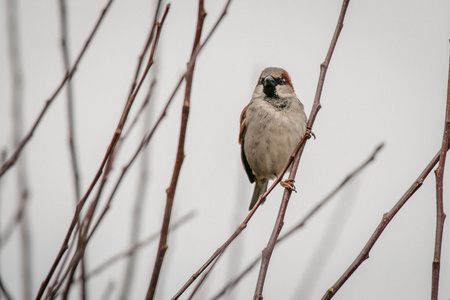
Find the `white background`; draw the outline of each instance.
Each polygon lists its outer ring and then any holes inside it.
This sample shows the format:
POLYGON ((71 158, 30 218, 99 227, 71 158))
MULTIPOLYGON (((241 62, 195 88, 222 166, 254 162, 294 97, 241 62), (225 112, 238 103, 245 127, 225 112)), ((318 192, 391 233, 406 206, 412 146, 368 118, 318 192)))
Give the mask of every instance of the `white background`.
MULTIPOLYGON (((382 142, 386 145, 373 164, 292 238, 275 248, 264 289, 264 299, 319 299, 334 283, 358 254, 383 217, 410 186, 441 146, 447 90, 450 26, 450 3, 446 1, 351 1, 343 30, 329 68, 322 97, 322 106, 313 129, 318 139, 308 141, 296 180, 297 192, 290 201, 283 231, 288 230, 382 142)), ((156 299, 169 299, 229 236, 245 218, 253 187, 249 182, 241 165, 238 138, 240 112, 249 101, 260 71, 267 66, 281 66, 289 72, 298 96, 309 116, 319 74, 319 65, 324 60, 341 7, 341 1, 322 0, 318 1, 233 1, 224 20, 199 57, 195 70, 184 160, 174 202, 173 221, 194 210, 196 217, 170 236, 156 299)), ((152 1, 130 1, 116 0, 79 67, 73 81, 74 87, 77 142, 82 180, 82 191, 86 190, 100 164, 123 109, 139 55, 149 32, 154 6, 152 1)), ((366 260, 333 299, 428 299, 431 292, 431 268, 434 250, 435 220, 435 180, 433 172, 389 225, 366 260)), ((30 194, 29 217, 32 225, 33 291, 37 292, 59 249, 73 215, 74 196, 67 141, 66 100, 64 91, 53 103, 21 157, 26 157, 30 194)), ((57 1, 19 1, 20 52, 24 74, 24 129, 28 130, 64 75, 59 39, 60 31, 57 1)), ((186 66, 192 47, 197 15, 197 1, 172 1, 156 56, 157 86, 152 102, 152 116, 157 117, 186 66)), ((149 167, 150 171, 145 202, 142 238, 159 231, 176 153, 183 95, 183 88, 178 94, 150 145, 149 167)), ((208 299, 261 252, 267 243, 278 211, 282 190, 278 186, 253 218, 246 229, 221 259, 197 298, 208 299)), ((138 161, 125 179, 105 219, 87 250, 87 266, 91 269, 118 252, 127 248, 139 167, 138 161)), ((0 147, 12 154, 11 90, 4 0, 0 4, 0 147)), ((107 1, 72 1, 68 4, 71 58, 77 56, 107 1)), ((13 238, 1 249, 0 271, 5 284, 17 299, 21 299, 19 236, 16 230, 13 238)), ((129 299, 142 299, 146 294, 157 246, 155 242, 141 251, 129 299)), ((123 278, 124 264, 122 260, 88 283, 89 299, 99 299, 109 282, 113 283, 113 299, 117 298, 123 278)), ((15 186, 15 168, 1 178, 0 224, 3 228, 17 207, 18 198, 15 186)), ((152 127, 141 123, 132 138, 124 145, 104 195, 108 195, 121 169, 138 145, 142 129, 152 127)), ((450 254, 448 225, 444 234, 442 258, 440 299, 449 299, 450 254)), ((258 267, 225 299, 251 299, 255 287, 258 267)), ((205 33, 209 32, 224 5, 223 1, 206 1, 205 33)), ((447 174, 444 185, 444 199, 447 213, 449 180, 447 174)), ((130 117, 134 116, 146 91, 145 87, 138 98, 130 117)), ((78 288, 73 288, 72 298, 77 298, 78 288)))

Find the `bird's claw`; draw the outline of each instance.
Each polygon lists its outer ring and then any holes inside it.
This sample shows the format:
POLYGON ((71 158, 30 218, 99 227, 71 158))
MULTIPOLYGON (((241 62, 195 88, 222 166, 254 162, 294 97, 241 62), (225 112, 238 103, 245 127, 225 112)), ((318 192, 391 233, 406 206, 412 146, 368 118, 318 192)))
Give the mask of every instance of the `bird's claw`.
POLYGON ((280 185, 285 188, 295 192, 297 192, 295 187, 294 184, 295 180, 293 179, 287 179, 283 181, 280 181, 280 185))
POLYGON ((308 127, 306 130, 306 134, 308 134, 308 139, 312 138, 311 137, 311 135, 314 139, 315 141, 316 137, 315 134, 310 130, 312 129, 308 127))

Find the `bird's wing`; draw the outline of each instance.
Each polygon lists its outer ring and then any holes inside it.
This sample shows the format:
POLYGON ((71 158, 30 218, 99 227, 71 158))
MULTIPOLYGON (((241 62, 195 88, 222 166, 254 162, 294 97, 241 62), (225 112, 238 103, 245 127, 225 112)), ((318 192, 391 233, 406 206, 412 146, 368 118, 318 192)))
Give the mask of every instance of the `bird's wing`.
POLYGON ((240 117, 240 122, 239 143, 241 146, 241 158, 243 166, 246 172, 251 183, 255 182, 255 177, 251 168, 248 163, 244 150, 244 142, 246 131, 246 114, 248 106, 248 104, 243 110, 240 117))

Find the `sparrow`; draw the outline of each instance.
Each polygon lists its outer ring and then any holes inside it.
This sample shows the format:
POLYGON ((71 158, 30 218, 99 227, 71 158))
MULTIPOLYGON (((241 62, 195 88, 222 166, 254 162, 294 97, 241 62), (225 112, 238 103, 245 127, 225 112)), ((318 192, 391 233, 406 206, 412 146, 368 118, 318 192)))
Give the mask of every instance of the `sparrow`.
MULTIPOLYGON (((283 68, 269 67, 263 70, 259 78, 250 102, 243 110, 240 116, 239 144, 241 145, 241 157, 243 166, 251 183, 255 183, 253 195, 250 203, 249 210, 255 205, 260 195, 266 192, 269 180, 276 178, 282 171, 288 160, 305 133, 307 120, 303 105, 296 96, 289 74, 283 68)), ((295 190, 291 181, 287 180, 280 183, 283 187, 295 190)))

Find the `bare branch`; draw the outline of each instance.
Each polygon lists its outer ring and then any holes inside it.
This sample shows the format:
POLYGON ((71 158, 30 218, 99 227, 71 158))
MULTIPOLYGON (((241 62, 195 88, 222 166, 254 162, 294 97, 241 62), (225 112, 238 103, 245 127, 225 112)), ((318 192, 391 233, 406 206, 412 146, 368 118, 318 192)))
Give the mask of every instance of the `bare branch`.
MULTIPOLYGON (((75 194, 75 205, 81 197, 80 176, 76 146, 74 111, 74 103, 72 79, 68 79, 66 90, 67 104, 67 112, 68 134, 69 150, 75 194)), ((66 5, 65 0, 59 0, 60 16, 61 38, 61 49, 66 75, 70 70, 70 64, 68 28, 66 5)), ((84 278, 85 276, 86 263, 84 258, 81 263, 82 284, 81 285, 81 298, 86 300, 86 286, 84 278)))
POLYGON ((206 14, 203 4, 203 0, 199 0, 198 17, 195 37, 189 66, 185 76, 186 83, 185 90, 185 94, 182 112, 180 133, 178 147, 174 169, 171 182, 167 192, 166 204, 158 249, 157 255, 154 266, 149 286, 146 297, 146 300, 154 299, 155 292, 166 251, 168 247, 167 244, 168 231, 175 194, 179 176, 184 159, 184 148, 187 124, 189 115, 191 91, 196 58, 192 59, 195 50, 198 46, 200 42, 201 34, 203 30, 203 25, 206 14))
POLYGON ((358 256, 338 280, 325 294, 322 298, 322 300, 326 300, 331 299, 334 295, 342 286, 346 281, 362 263, 364 261, 369 258, 369 253, 372 248, 382 233, 389 223, 412 195, 420 188, 428 175, 439 161, 440 155, 440 150, 425 168, 416 180, 400 199, 390 211, 384 214, 382 220, 358 256))
MULTIPOLYGON (((141 241, 136 243, 132 246, 126 250, 119 253, 111 257, 96 267, 90 272, 86 275, 86 279, 89 279, 99 274, 106 269, 122 259, 129 257, 134 254, 139 250, 153 242, 158 238, 159 232, 149 236, 145 239, 141 241)), ((169 229, 170 231, 174 231, 184 224, 189 221, 195 216, 195 212, 190 212, 183 216, 178 220, 171 225, 169 229)), ((78 278, 77 281, 81 280, 81 278, 78 278)))
MULTIPOLYGON (((284 223, 284 218, 292 191, 290 189, 286 189, 284 193, 278 216, 274 226, 273 231, 266 248, 263 251, 260 270, 254 295, 254 299, 263 299, 262 295, 265 279, 267 273, 268 267, 272 253, 284 223)), ((349 0, 344 0, 342 6, 341 11, 333 37, 325 60, 321 65, 321 70, 313 107, 307 125, 308 131, 311 130, 317 114, 321 106, 320 101, 322 91, 326 73, 334 50, 341 31, 343 27, 343 23, 349 2, 349 0)), ((290 174, 289 179, 295 179, 295 177, 303 150, 306 143, 304 143, 296 155, 293 164, 290 174)))
POLYGON ((6 300, 12 300, 13 298, 7 290, 4 284, 2 279, 1 278, 0 276, 0 291, 3 296, 4 296, 6 300))
POLYGON ((106 13, 114 0, 109 0, 107 4, 103 10, 98 20, 80 53, 71 69, 71 71, 66 74, 61 82, 55 91, 52 95, 46 102, 38 117, 26 136, 23 138, 13 154, 0 168, 0 177, 13 166, 19 157, 23 149, 31 138, 50 105, 62 89, 66 82, 73 76, 76 71, 77 67, 99 27, 106 13))
POLYGON ((434 257, 432 267, 432 287, 431 300, 438 300, 440 269, 441 252, 443 235, 444 223, 446 216, 443 205, 443 181, 445 164, 450 134, 450 65, 449 70, 447 93, 446 115, 444 125, 444 131, 442 141, 442 145, 439 157, 439 165, 435 171, 436 181, 436 225, 435 248, 434 257))
MULTIPOLYGON (((383 148, 384 144, 380 144, 374 151, 369 158, 353 171, 349 174, 323 199, 319 203, 300 221, 294 227, 289 230, 284 234, 277 240, 277 244, 285 240, 300 229, 303 228, 307 221, 308 221, 326 204, 335 197, 338 192, 349 183, 352 179, 360 174, 375 158, 379 151, 383 148)), ((226 285, 217 295, 212 298, 214 300, 218 299, 231 289, 244 277, 255 267, 260 260, 260 255, 257 256, 243 271, 226 285)))
MULTIPOLYGON (((145 70, 138 85, 128 99, 116 129, 107 150, 98 170, 88 189, 82 199, 78 203, 71 223, 65 238, 58 254, 46 278, 42 284, 40 289, 36 298, 40 299, 64 253, 68 246, 68 242, 78 221, 82 209, 86 201, 103 172, 104 168, 115 148, 120 137, 132 105, 149 70, 153 63, 153 56, 151 55, 145 70)), ((158 38, 156 35, 152 51, 155 51, 158 38)), ((102 16, 104 15, 112 0, 111 0, 103 11, 102 16)), ((157 27, 161 27, 160 23, 157 27)))

